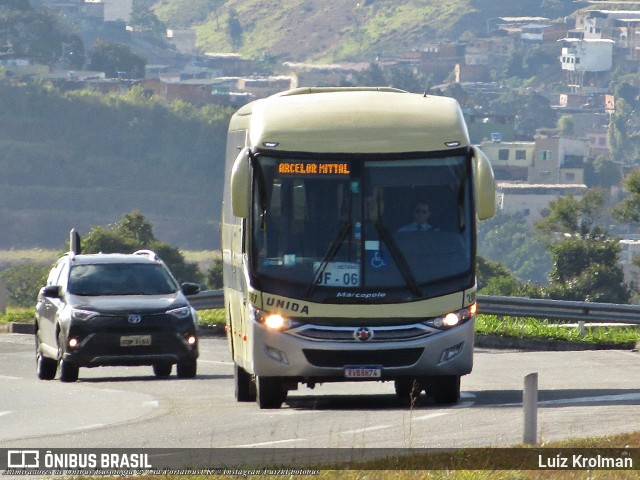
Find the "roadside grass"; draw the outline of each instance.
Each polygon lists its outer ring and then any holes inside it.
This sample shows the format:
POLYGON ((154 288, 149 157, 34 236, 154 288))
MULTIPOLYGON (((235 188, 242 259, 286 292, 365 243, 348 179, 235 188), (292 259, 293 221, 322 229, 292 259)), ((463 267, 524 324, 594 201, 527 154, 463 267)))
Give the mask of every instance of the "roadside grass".
MULTIPOLYGON (((407 479, 442 480, 537 480, 553 479, 558 480, 590 480, 597 479, 638 480, 638 470, 566 470, 562 469, 518 470, 482 470, 462 469, 456 470, 443 466, 459 462, 455 455, 464 456, 482 465, 485 461, 479 456, 494 456, 497 460, 501 456, 512 455, 515 449, 522 449, 526 451, 529 447, 520 445, 505 449, 464 449, 452 454, 435 452, 385 458, 353 465, 342 471, 331 465, 291 466, 291 473, 274 475, 257 474, 251 469, 230 469, 235 477, 250 477, 257 476, 274 480, 290 480, 308 478, 347 480, 403 480, 407 479), (316 475, 294 474, 294 470, 316 469, 320 472, 316 475), (436 465, 442 463, 442 469, 421 470, 419 465, 436 465), (397 469, 400 463, 403 469, 397 469)), ((549 449, 551 454, 555 454, 559 449, 579 449, 579 454, 590 455, 582 449, 640 449, 640 431, 618 435, 565 440, 546 443, 535 447, 549 449)), ((188 477, 193 480, 218 480, 230 478, 231 473, 207 475, 192 475, 188 477)), ((137 475, 137 480, 155 480, 158 476, 137 475)), ((166 480, 177 480, 185 477, 169 474, 162 477, 166 480)), ((537 463, 537 452, 531 454, 535 466, 537 463)))
POLYGON ((552 322, 542 319, 502 317, 491 315, 478 315, 476 322, 476 335, 494 335, 508 337, 577 342, 584 342, 599 345, 628 345, 640 341, 640 325, 618 325, 606 326, 598 325, 592 326, 586 324, 583 332, 574 324, 552 322))

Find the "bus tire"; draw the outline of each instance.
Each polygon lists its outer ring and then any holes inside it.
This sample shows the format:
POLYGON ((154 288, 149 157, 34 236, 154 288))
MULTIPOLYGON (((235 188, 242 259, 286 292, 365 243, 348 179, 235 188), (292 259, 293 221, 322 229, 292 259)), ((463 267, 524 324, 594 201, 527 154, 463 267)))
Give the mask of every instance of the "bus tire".
POLYGON ((250 402, 256 400, 256 395, 255 388, 253 384, 251 376, 241 367, 234 363, 235 397, 238 402, 250 402))
POLYGON ((406 403, 413 407, 417 402, 423 388, 418 379, 412 378, 407 378, 393 381, 397 398, 403 403, 406 403))
POLYGON ((460 376, 454 375, 447 376, 443 376, 429 377, 426 383, 426 391, 435 401, 435 403, 443 405, 448 404, 453 404, 457 403, 460 397, 460 376))
POLYGON ((285 400, 288 392, 284 387, 281 379, 277 377, 273 377, 255 376, 256 392, 256 399, 260 409, 279 409, 285 400))

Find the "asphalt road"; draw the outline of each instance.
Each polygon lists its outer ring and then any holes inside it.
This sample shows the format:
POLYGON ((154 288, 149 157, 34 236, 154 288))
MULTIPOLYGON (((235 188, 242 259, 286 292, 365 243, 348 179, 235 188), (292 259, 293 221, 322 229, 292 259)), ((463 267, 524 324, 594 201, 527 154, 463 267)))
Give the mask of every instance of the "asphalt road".
POLYGON ((526 374, 537 372, 539 376, 538 442, 565 438, 640 431, 640 353, 630 351, 524 352, 476 349, 474 372, 462 379, 462 398, 458 406, 437 407, 424 396, 416 407, 410 408, 397 403, 392 383, 348 383, 319 385, 313 391, 301 385, 300 390, 291 392, 285 405, 280 410, 261 410, 253 403, 237 403, 233 396, 233 370, 224 338, 202 339, 197 378, 189 380, 155 378, 150 367, 123 367, 80 369, 80 381, 71 384, 36 380, 32 335, 4 334, 0 336, 0 448, 45 448, 100 447, 147 448, 176 447, 200 448, 221 447, 327 447, 346 448, 367 447, 412 448, 506 446, 522 443, 523 430, 522 388, 526 374))

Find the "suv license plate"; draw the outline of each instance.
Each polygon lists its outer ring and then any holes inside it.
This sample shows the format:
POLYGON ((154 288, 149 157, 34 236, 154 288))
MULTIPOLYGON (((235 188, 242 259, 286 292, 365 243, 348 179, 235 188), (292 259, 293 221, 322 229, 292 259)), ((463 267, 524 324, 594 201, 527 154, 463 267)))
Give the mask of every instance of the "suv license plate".
POLYGON ((151 335, 131 335, 127 336, 120 336, 120 347, 141 346, 147 346, 151 345, 151 335))
POLYGON ((382 370, 381 367, 375 366, 359 366, 355 367, 347 366, 345 369, 345 378, 353 378, 357 379, 370 378, 381 378, 381 374, 382 370))

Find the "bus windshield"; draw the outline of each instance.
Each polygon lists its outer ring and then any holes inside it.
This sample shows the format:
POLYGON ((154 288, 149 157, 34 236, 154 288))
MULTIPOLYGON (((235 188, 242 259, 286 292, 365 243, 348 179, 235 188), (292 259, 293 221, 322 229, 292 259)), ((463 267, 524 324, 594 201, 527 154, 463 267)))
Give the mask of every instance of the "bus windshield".
POLYGON ((407 290, 420 297, 424 285, 469 274, 472 269, 473 224, 471 202, 470 161, 466 154, 456 156, 367 159, 346 156, 338 159, 256 157, 251 230, 253 272, 272 293, 285 285, 306 289, 307 297, 317 291, 349 292, 407 290))

